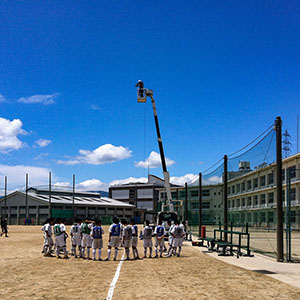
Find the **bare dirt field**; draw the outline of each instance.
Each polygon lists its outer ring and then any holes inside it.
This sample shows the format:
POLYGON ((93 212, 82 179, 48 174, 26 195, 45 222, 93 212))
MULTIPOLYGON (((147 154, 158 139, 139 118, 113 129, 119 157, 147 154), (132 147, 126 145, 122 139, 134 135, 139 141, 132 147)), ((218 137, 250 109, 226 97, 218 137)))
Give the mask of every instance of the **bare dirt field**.
MULTIPOLYGON (((300 290, 272 278, 236 267, 210 257, 186 243, 183 248, 182 257, 177 257, 157 259, 148 259, 136 261, 124 261, 121 268, 120 274, 112 299, 124 300, 143 299, 149 300, 160 299, 184 300, 219 299, 241 300, 246 299, 300 299, 300 290)), ((9 238, 0 237, 0 275, 1 279, 0 300, 15 299, 75 300, 80 299, 106 300, 109 287, 116 271, 119 261, 97 262, 72 258, 68 260, 46 257, 41 254, 43 240, 43 236, 39 226, 9 226, 9 238)), ((104 243, 103 259, 107 254, 107 239, 108 235, 106 232, 104 243)), ((139 245, 140 256, 142 256, 142 243, 140 240, 139 245)), ((124 250, 119 252, 118 260, 122 257, 124 250)))

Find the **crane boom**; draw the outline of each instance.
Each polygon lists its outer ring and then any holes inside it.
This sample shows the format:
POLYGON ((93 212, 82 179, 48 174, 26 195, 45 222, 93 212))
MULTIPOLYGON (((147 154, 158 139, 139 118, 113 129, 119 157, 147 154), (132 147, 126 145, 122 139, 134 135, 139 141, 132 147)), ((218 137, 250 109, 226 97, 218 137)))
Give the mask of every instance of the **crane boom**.
MULTIPOLYGON (((155 123, 158 143, 160 154, 162 166, 164 178, 164 184, 166 191, 167 199, 166 204, 168 212, 173 213, 174 213, 174 207, 172 201, 170 186, 170 176, 167 170, 166 162, 164 152, 162 140, 160 133, 159 125, 156 107, 155 101, 153 95, 153 91, 150 89, 144 89, 144 84, 140 79, 136 86, 138 89, 137 93, 138 99, 138 103, 146 103, 147 97, 150 97, 151 99, 153 111, 155 123)), ((164 205, 162 205, 161 213, 162 212, 164 211, 164 205)))
MULTIPOLYGON (((162 166, 164 177, 164 185, 166 190, 167 198, 167 203, 168 211, 173 212, 174 212, 174 209, 172 201, 170 186, 170 177, 169 173, 167 169, 164 152, 162 140, 161 138, 159 126, 157 112, 154 98, 153 97, 153 93, 149 95, 151 99, 154 116, 155 124, 156 125, 157 137, 159 148, 162 166)), ((163 205, 162 207, 162 212, 163 210, 163 205)), ((147 92, 146 90, 146 94, 147 96, 147 92)))

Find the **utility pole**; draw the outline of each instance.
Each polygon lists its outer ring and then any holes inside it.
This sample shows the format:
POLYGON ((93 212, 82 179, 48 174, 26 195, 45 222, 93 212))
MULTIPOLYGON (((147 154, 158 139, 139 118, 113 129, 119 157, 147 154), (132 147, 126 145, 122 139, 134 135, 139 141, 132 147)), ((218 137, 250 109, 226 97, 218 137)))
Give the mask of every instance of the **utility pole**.
POLYGON ((187 220, 188 222, 188 186, 186 182, 185 185, 185 204, 184 209, 185 225, 187 220))
POLYGON ((276 137, 276 181, 277 211, 277 261, 279 262, 283 262, 284 257, 283 256, 283 217, 282 194, 282 122, 281 117, 277 116, 275 123, 276 137))
POLYGON ((5 218, 9 217, 7 215, 7 176, 5 176, 5 218))
POLYGON ((72 203, 73 217, 73 221, 74 223, 75 213, 75 174, 73 174, 73 188, 72 199, 72 203))
MULTIPOLYGON (((228 192, 228 187, 227 183, 228 179, 228 169, 227 165, 228 163, 228 159, 227 155, 224 155, 224 165, 223 184, 223 196, 224 214, 224 230, 228 230, 228 205, 227 200, 228 192)), ((224 234, 225 241, 227 241, 227 233, 224 234)))
POLYGON ((51 172, 49 172, 49 211, 48 215, 50 219, 51 216, 51 172))
POLYGON ((28 201, 28 175, 26 172, 26 196, 25 201, 26 199, 26 206, 25 204, 26 208, 26 222, 24 223, 27 223, 27 219, 29 218, 28 201))
POLYGON ((198 236, 201 237, 202 218, 202 173, 199 173, 199 214, 198 218, 199 228, 198 236))

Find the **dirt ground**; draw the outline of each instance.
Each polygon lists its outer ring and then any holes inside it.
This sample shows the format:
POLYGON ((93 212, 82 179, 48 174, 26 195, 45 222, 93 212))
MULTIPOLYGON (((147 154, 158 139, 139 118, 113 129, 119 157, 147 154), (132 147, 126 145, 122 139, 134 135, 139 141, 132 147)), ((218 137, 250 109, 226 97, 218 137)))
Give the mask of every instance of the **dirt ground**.
MULTIPOLYGON (((210 257, 186 243, 183 248, 182 257, 178 258, 147 259, 136 261, 125 261, 122 266, 119 279, 112 299, 124 300, 143 299, 149 300, 160 299, 184 300, 219 299, 241 300, 246 299, 300 299, 300 290, 269 277, 236 267, 210 257)), ((1 280, 0 295, 0 300, 15 299, 75 300, 79 299, 88 300, 105 300, 119 261, 97 262, 72 258, 68 260, 46 257, 41 254, 43 240, 43 236, 39 226, 9 226, 9 238, 0 237, 0 276, 1 280)), ((107 239, 108 235, 106 232, 104 242, 103 259, 107 254, 107 239)), ((139 252, 142 257, 142 242, 139 241, 139 252)), ((119 252, 118 260, 122 257, 124 250, 119 252)))

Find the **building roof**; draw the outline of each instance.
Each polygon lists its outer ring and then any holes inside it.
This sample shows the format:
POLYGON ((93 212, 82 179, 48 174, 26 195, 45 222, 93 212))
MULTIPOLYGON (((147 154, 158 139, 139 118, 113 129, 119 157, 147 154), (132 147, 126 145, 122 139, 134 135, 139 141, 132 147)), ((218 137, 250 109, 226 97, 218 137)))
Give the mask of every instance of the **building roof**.
MULTIPOLYGON (((139 182, 134 182, 122 184, 119 184, 110 186, 110 188, 119 188, 124 187, 124 188, 140 186, 143 187, 164 187, 164 179, 162 179, 154 175, 150 174, 148 176, 148 181, 147 183, 139 182)), ((177 185, 170 183, 170 187, 179 187, 181 186, 177 185)))
MULTIPOLYGON (((127 203, 106 197, 101 197, 100 193, 87 193, 83 192, 79 192, 74 194, 74 204, 77 206, 87 205, 91 206, 114 207, 131 208, 135 208, 135 206, 127 203)), ((28 198, 39 201, 40 202, 44 202, 47 206, 49 203, 49 191, 43 190, 42 193, 38 193, 36 189, 28 189, 28 198)), ((51 195, 51 203, 54 204, 72 205, 73 201, 73 196, 66 196, 63 194, 65 191, 60 194, 56 193, 55 195, 51 195)), ((8 199, 18 194, 26 197, 26 193, 24 192, 17 191, 12 193, 7 196, 8 199)), ((0 201, 4 201, 3 197, 0 201)), ((37 190, 40 192, 42 190, 37 190)))

